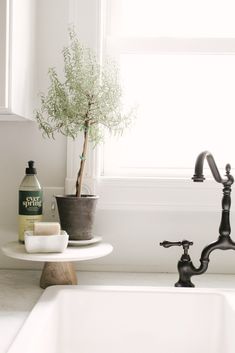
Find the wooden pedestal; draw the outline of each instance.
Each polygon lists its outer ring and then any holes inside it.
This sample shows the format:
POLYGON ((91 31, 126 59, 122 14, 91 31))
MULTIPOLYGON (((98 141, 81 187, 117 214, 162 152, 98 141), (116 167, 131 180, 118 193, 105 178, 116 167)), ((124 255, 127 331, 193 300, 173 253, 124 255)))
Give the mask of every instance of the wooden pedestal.
POLYGON ((77 278, 75 270, 73 264, 70 262, 45 262, 40 280, 40 287, 44 289, 50 286, 55 285, 76 285, 77 283, 77 278))

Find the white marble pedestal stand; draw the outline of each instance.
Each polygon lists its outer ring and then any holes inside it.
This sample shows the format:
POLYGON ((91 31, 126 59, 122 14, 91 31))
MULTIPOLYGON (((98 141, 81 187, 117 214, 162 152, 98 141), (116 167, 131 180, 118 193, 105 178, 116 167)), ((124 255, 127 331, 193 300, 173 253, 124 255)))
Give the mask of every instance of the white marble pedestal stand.
POLYGON ((113 249, 112 245, 107 243, 97 243, 92 245, 76 247, 69 247, 62 253, 27 253, 24 245, 17 242, 10 242, 1 248, 3 252, 7 256, 21 260, 32 261, 45 262, 42 272, 40 280, 40 287, 44 289, 52 285, 60 285, 77 284, 77 278, 75 270, 72 262, 81 261, 94 259, 105 256, 111 253, 113 249))

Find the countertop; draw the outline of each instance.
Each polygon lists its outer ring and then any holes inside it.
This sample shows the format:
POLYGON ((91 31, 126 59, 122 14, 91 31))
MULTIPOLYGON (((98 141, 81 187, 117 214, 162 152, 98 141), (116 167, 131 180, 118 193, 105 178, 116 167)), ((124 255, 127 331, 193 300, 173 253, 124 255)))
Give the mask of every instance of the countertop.
MULTIPOLYGON (((5 353, 33 307, 44 290, 39 287, 39 280, 41 275, 41 271, 29 270, 0 270, 0 353, 5 353)), ((153 286, 172 287, 178 278, 178 274, 142 273, 112 272, 77 272, 78 278, 78 283, 82 285, 130 285, 153 286)), ((223 288, 235 288, 235 275, 227 275, 208 274, 197 277, 193 277, 193 281, 197 287, 223 288)))

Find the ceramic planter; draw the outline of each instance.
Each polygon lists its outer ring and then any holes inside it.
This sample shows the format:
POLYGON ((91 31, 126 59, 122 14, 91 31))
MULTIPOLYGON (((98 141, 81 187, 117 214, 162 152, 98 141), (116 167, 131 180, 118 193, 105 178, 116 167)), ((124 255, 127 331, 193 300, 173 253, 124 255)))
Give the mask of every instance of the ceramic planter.
POLYGON ((92 239, 93 235, 93 227, 96 207, 98 196, 92 195, 82 195, 81 197, 77 197, 74 195, 67 195, 65 196, 56 196, 57 205, 61 224, 61 229, 65 230, 69 235, 69 240, 87 240, 92 239))

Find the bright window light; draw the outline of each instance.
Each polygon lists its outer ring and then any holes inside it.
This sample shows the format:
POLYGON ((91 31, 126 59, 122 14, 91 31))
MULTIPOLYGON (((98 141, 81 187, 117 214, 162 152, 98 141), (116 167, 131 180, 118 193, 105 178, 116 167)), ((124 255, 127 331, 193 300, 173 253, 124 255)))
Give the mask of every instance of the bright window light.
POLYGON ((107 0, 110 11, 108 15, 109 23, 108 30, 110 35, 141 37, 154 37, 159 36, 168 37, 166 36, 175 37, 179 36, 184 37, 235 37, 235 23, 234 18, 235 8, 235 4, 234 0, 107 0))
POLYGON ((215 157, 219 167, 223 167, 228 160, 235 168, 235 140, 234 136, 235 106, 235 53, 226 48, 225 38, 235 39, 235 22, 232 15, 235 9, 235 1, 154 0, 141 1, 127 0, 119 2, 111 1, 114 6, 109 8, 110 18, 116 17, 112 28, 108 24, 107 47, 112 49, 119 61, 126 105, 137 105, 138 116, 133 125, 120 139, 107 138, 104 146, 103 159, 103 176, 183 176, 191 174, 196 156, 205 149, 210 150, 215 157), (174 37, 198 38, 196 51, 194 46, 182 48, 182 43, 174 37), (213 41, 213 53, 205 48, 205 43, 211 43, 208 37, 221 40, 213 41), (159 46, 155 39, 159 36, 168 36, 164 45, 159 46), (133 41, 126 42, 122 37, 134 37, 135 48, 133 51, 133 41), (146 49, 144 37, 151 39, 146 49), (204 45, 200 45, 200 37, 204 45), (149 44, 153 50, 149 52, 149 44))

